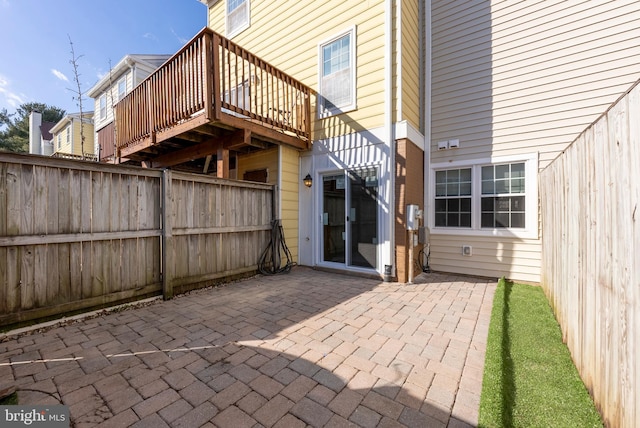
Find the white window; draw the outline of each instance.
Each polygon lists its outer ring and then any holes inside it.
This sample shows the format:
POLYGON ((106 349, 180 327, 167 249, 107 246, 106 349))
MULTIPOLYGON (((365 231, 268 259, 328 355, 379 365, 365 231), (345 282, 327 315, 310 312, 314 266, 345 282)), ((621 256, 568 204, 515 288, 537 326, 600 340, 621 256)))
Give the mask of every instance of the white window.
POLYGON ((538 229, 538 219, 537 174, 538 160, 537 155, 496 158, 484 161, 434 165, 431 173, 433 204, 430 213, 430 224, 434 233, 441 233, 502 236, 537 237, 538 229))
POLYGON ((100 96, 99 101, 99 109, 100 119, 105 119, 106 117, 106 111, 107 105, 106 94, 104 94, 100 96))
POLYGON ((66 130, 66 142, 67 144, 70 143, 70 127, 67 127, 66 130))
POLYGON ((62 138, 61 140, 61 134, 58 134, 57 139, 57 148, 60 149, 61 147, 62 138))
POLYGON ((356 35, 355 27, 319 45, 319 91, 320 95, 319 116, 324 117, 356 109, 355 54, 355 39, 356 35))
POLYGON ((118 101, 122 99, 126 94, 126 78, 127 77, 123 78, 118 82, 118 88, 117 86, 118 94, 118 101))
POLYGON ((250 26, 250 0, 227 0, 226 19, 226 29, 227 37, 231 38, 250 26))

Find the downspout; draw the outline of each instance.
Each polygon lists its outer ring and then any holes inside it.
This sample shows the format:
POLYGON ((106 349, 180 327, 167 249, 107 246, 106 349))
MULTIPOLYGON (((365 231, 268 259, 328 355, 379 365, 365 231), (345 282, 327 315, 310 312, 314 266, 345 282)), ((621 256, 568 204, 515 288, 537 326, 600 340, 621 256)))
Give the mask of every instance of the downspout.
POLYGON ((384 72, 385 78, 385 111, 384 124, 389 146, 389 178, 388 182, 389 190, 389 211, 388 225, 389 229, 389 250, 388 259, 385 269, 385 280, 389 279, 386 274, 387 272, 387 267, 390 267, 390 277, 396 277, 395 254, 395 135, 393 127, 393 96, 392 96, 393 84, 393 0, 385 0, 385 68, 384 72))
POLYGON ((431 1, 424 0, 424 42, 425 46, 424 57, 424 85, 423 89, 424 93, 425 110, 424 117, 424 184, 423 188, 424 198, 424 206, 423 225, 429 227, 430 209, 428 210, 430 199, 429 200, 430 190, 429 188, 431 148, 431 81, 432 77, 431 50, 431 45, 432 41, 431 34, 431 1))

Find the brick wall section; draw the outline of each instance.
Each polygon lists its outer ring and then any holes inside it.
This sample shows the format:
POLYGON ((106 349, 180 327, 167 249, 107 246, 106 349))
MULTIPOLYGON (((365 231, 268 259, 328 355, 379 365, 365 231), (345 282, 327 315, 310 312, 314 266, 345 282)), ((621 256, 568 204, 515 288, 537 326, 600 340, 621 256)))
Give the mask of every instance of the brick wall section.
MULTIPOLYGON (((403 283, 408 281, 409 256, 408 233, 406 229, 406 205, 415 204, 424 209, 423 203, 424 185, 424 154, 422 150, 410 141, 406 139, 396 140, 396 175, 395 188, 396 204, 395 209, 396 215, 395 230, 396 272, 398 281, 403 283)), ((418 253, 422 246, 420 245, 414 248, 414 260, 418 258, 418 253)), ((414 266, 414 276, 418 276, 421 270, 414 266)))

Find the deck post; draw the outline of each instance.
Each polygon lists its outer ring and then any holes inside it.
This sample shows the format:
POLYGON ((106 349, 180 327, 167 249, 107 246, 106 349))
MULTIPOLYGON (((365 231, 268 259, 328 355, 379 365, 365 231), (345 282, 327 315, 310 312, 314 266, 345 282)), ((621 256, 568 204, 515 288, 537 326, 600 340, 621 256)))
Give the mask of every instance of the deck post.
POLYGON ((213 66, 214 64, 212 54, 215 46, 213 43, 213 35, 208 32, 203 33, 204 49, 204 91, 205 113, 206 117, 210 122, 213 118, 213 95, 214 91, 213 80, 213 66))
POLYGON ((213 119, 217 121, 221 116, 221 96, 220 80, 221 76, 220 69, 220 57, 221 37, 216 33, 212 33, 212 55, 209 72, 208 73, 211 77, 213 81, 213 91, 212 95, 213 103, 213 119))
POLYGON ((172 219, 172 176, 170 168, 162 171, 162 208, 161 212, 162 218, 161 266, 162 290, 164 300, 172 299, 174 294, 173 288, 175 257, 175 249, 173 244, 172 219))

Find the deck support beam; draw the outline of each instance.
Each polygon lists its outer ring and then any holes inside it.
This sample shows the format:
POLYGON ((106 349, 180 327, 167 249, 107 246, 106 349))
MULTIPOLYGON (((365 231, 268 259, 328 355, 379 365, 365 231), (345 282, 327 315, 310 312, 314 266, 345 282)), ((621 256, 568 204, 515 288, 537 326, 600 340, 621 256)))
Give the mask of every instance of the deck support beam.
POLYGON ((221 147, 217 152, 217 168, 216 175, 218 178, 222 178, 229 179, 229 150, 221 147))

